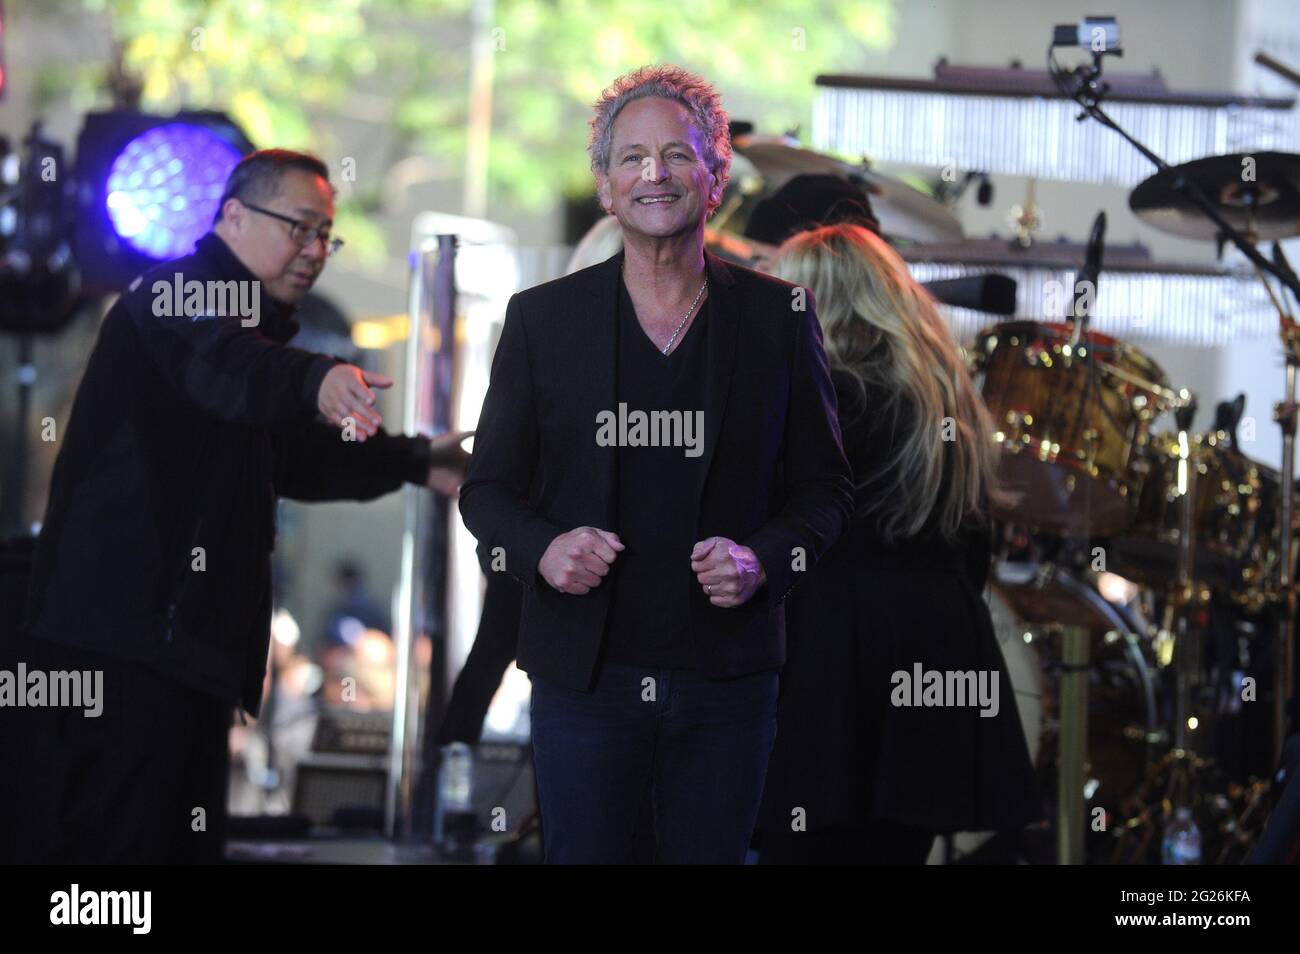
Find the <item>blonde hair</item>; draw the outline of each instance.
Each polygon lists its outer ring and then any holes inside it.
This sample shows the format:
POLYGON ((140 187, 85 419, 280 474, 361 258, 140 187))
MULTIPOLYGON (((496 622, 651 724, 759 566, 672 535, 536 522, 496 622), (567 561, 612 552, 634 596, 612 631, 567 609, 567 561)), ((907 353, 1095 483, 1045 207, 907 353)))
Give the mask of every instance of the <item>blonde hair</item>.
POLYGON ((612 215, 605 215, 594 224, 583 237, 573 251, 565 270, 566 275, 605 261, 623 249, 623 236, 618 219, 612 215))
POLYGON ((883 405, 864 408, 862 413, 910 424, 873 475, 858 475, 859 486, 876 481, 883 491, 865 510, 876 517, 887 543, 919 535, 933 519, 942 535, 952 541, 968 516, 982 516, 987 503, 1004 499, 998 488, 992 421, 948 328, 930 295, 912 278, 903 260, 879 237, 861 226, 841 224, 795 234, 778 249, 774 274, 813 291, 830 367, 850 374, 864 399, 869 389, 883 398, 883 405))

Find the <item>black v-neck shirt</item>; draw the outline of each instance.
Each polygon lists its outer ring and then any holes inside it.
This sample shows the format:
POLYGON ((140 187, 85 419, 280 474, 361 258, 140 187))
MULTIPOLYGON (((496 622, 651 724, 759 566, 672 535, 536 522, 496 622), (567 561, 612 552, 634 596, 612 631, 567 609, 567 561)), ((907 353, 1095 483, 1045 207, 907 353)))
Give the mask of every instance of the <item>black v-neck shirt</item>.
MULTIPOLYGON (((641 327, 625 283, 620 279, 616 389, 617 403, 627 405, 627 412, 678 411, 682 416, 679 446, 628 446, 635 437, 631 426, 617 450, 617 533, 626 548, 618 555, 611 572, 613 594, 605 628, 604 660, 611 662, 659 668, 697 668, 689 627, 689 598, 696 581, 689 562, 697 530, 694 520, 703 456, 708 298, 669 354, 664 356, 641 327), (689 435, 691 445, 680 446, 689 435)), ((642 440, 652 440, 653 429, 648 429, 642 440)))

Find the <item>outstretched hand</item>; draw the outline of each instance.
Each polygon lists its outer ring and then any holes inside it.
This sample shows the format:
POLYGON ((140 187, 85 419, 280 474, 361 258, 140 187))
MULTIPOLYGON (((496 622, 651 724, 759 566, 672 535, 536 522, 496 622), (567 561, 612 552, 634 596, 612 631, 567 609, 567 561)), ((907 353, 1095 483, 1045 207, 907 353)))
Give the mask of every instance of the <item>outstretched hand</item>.
POLYGON ((426 486, 439 493, 449 496, 457 496, 472 455, 460 445, 463 441, 476 433, 472 431, 448 432, 429 440, 431 461, 426 486))
POLYGON ((372 388, 389 388, 394 382, 386 376, 348 364, 338 364, 328 372, 321 383, 317 403, 320 413, 332 424, 344 430, 350 422, 354 425, 357 440, 361 442, 375 435, 382 424, 382 416, 373 408, 378 398, 372 388))

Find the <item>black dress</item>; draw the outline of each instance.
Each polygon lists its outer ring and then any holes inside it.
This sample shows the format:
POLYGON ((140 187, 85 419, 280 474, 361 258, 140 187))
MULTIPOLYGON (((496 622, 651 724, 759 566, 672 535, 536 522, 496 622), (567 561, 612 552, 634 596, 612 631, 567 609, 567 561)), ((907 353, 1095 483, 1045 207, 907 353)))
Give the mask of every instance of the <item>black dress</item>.
POLYGON ((808 832, 833 828, 887 830, 890 824, 931 832, 1018 830, 1042 817, 1041 802, 1011 685, 982 593, 991 563, 989 530, 970 524, 953 544, 931 531, 897 546, 884 543, 876 520, 863 512, 884 490, 880 466, 909 422, 886 415, 883 394, 862 394, 850 376, 837 370, 833 375, 839 401, 844 447, 857 479, 857 511, 849 529, 787 601, 788 658, 782 673, 778 728, 758 824, 759 831, 789 833, 800 808, 808 832), (982 716, 979 707, 905 707, 892 705, 895 672, 913 673, 918 662, 924 670, 997 671, 999 708, 995 716, 982 716))

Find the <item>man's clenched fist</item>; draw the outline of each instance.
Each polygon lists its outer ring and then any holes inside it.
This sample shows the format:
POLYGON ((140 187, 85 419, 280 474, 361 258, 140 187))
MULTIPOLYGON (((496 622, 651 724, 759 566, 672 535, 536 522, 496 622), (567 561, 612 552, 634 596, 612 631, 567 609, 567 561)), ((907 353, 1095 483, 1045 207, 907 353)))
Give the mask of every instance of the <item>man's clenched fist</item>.
POLYGON ((754 551, 725 537, 715 536, 696 543, 691 553, 691 568, 712 605, 722 607, 733 607, 745 604, 767 580, 766 573, 754 551))
POLYGON ((583 595, 599 585, 624 546, 615 533, 592 527, 579 527, 555 538, 548 547, 538 564, 537 570, 552 587, 562 592, 575 595, 583 595))

